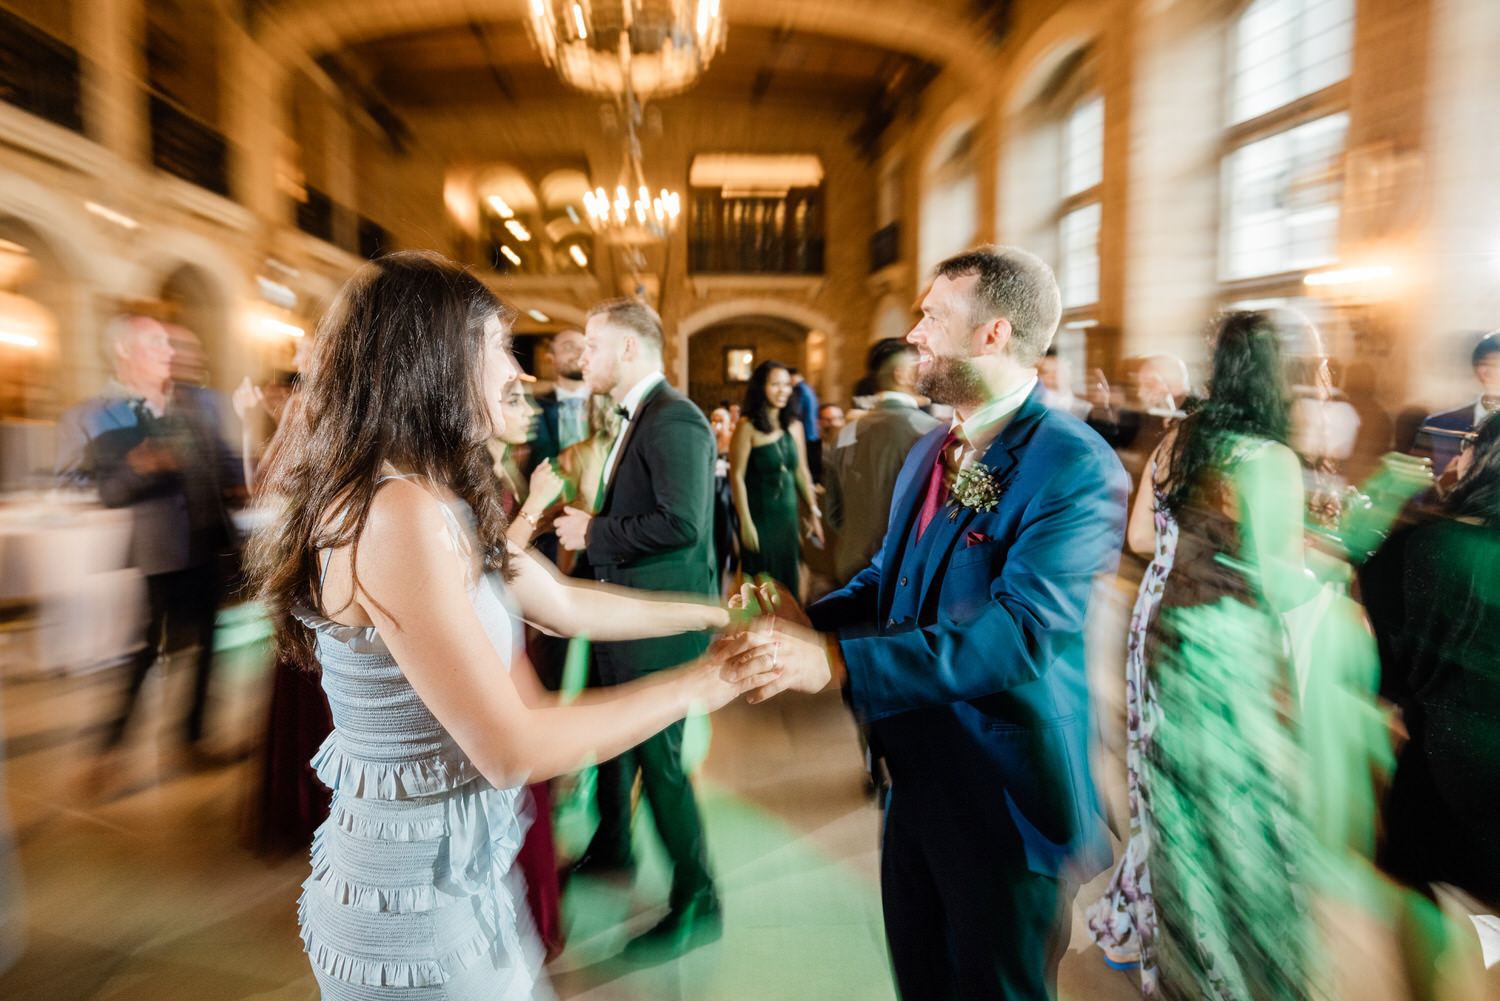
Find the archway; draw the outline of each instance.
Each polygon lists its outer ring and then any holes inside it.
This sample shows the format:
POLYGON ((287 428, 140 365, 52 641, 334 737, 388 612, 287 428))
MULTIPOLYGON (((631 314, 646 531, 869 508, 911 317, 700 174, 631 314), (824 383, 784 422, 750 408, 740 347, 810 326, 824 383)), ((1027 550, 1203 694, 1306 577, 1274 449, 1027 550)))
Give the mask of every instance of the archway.
MULTIPOLYGON (((684 318, 677 325, 675 361, 669 364, 669 376, 675 369, 677 385, 691 386, 695 378, 691 361, 695 351, 707 351, 695 343, 699 335, 709 330, 741 322, 760 323, 768 329, 797 331, 798 347, 795 360, 779 359, 800 369, 821 398, 829 397, 831 387, 838 387, 842 376, 841 353, 844 345, 839 324, 830 316, 805 305, 771 297, 733 299, 707 306, 684 318)), ((741 395, 744 387, 741 383, 734 392, 741 395)), ((714 397, 714 404, 723 397, 714 397)))
POLYGON ((740 403, 746 390, 746 379, 754 367, 767 360, 776 360, 789 367, 808 371, 809 329, 784 318, 762 315, 745 315, 715 323, 700 330, 690 338, 688 345, 688 396, 707 413, 722 402, 740 403))
POLYGON ((59 321, 70 314, 73 284, 52 244, 36 228, 14 217, 0 215, 0 419, 11 421, 51 420, 57 416, 63 404, 60 382, 60 360, 63 353, 59 321))
POLYGON ((238 378, 238 372, 229 370, 233 362, 227 303, 220 287, 211 274, 193 264, 182 264, 170 272, 159 287, 159 298, 173 308, 176 322, 195 333, 201 341, 207 357, 208 379, 218 389, 229 389, 238 378))

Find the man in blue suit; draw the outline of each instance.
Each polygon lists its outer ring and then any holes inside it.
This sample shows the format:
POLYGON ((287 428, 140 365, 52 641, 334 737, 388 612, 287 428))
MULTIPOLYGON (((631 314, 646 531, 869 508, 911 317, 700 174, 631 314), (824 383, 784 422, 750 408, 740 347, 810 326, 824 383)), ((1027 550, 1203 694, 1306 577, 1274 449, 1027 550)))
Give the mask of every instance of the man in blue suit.
POLYGON ((907 337, 919 352, 918 391, 956 409, 952 426, 935 428, 914 446, 898 479, 881 553, 845 587, 811 606, 805 619, 788 600, 770 629, 746 633, 741 658, 752 671, 774 662, 781 675, 751 697, 755 702, 787 689, 811 692, 837 682, 888 764, 892 784, 883 834, 882 893, 887 937, 899 992, 904 998, 1043 999, 1055 994, 1056 968, 1066 946, 1076 886, 1112 862, 1089 773, 1083 628, 1096 578, 1115 569, 1126 523, 1127 476, 1104 441, 1075 416, 1045 407, 1035 370, 1060 321, 1060 297, 1052 271, 1032 254, 1014 248, 984 247, 943 262, 922 302, 922 318, 907 337))

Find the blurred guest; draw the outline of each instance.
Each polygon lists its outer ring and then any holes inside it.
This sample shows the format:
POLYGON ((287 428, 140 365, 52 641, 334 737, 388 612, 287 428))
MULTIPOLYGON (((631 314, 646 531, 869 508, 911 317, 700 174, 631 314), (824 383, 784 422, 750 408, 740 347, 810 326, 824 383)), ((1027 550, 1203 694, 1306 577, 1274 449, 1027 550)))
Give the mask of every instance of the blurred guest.
MULTIPOLYGON (((840 432, 846 424, 845 412, 839 405, 830 403, 821 406, 818 413, 818 422, 822 456, 820 462, 825 470, 832 451, 837 447, 840 432)), ((814 479, 820 484, 824 481, 821 473, 814 479)))
POLYGON ((842 432, 826 473, 826 513, 829 524, 838 533, 834 561, 835 577, 840 585, 846 584, 879 550, 885 535, 896 479, 914 443, 940 423, 920 410, 914 395, 917 365, 917 351, 900 338, 888 338, 877 343, 869 352, 869 367, 876 381, 877 393, 872 409, 842 432))
POLYGON ((734 494, 730 476, 729 452, 735 425, 726 405, 714 409, 710 415, 710 423, 715 435, 717 454, 715 465, 714 508, 714 534, 716 558, 722 587, 727 586, 739 564, 739 525, 734 504, 734 494))
POLYGON ((739 518, 742 568, 746 575, 766 574, 785 585, 792 594, 801 595, 801 532, 798 502, 799 490, 812 512, 813 536, 822 537, 821 512, 814 491, 801 424, 792 414, 793 387, 788 367, 770 359, 758 365, 748 382, 741 420, 731 441, 730 474, 736 510, 739 518))
MULTIPOLYGON (((331 800, 329 788, 320 781, 310 763, 334 726, 328 703, 316 677, 279 652, 274 660, 256 801, 259 805, 250 823, 250 835, 257 850, 275 855, 307 851, 317 827, 327 817, 331 800)), ((286 440, 273 434, 258 463, 251 462, 250 415, 261 405, 277 429, 300 405, 300 377, 289 379, 279 374, 263 387, 255 386, 246 375, 231 400, 244 429, 245 471, 247 483, 259 485, 259 472, 273 463, 275 452, 286 440), (278 385, 288 387, 284 395, 275 389, 278 385)), ((268 512, 275 510, 275 499, 261 496, 259 505, 268 512)))
POLYGON ((711 428, 714 432, 718 452, 721 457, 727 457, 730 441, 734 428, 734 423, 726 406, 721 406, 714 409, 709 416, 711 428))
POLYGON ((1053 346, 1038 364, 1038 375, 1044 390, 1044 404, 1055 409, 1070 413, 1079 418, 1085 418, 1092 408, 1089 402, 1074 395, 1073 388, 1073 368, 1068 359, 1059 355, 1053 346))
POLYGON ((820 446, 821 436, 818 420, 820 406, 817 393, 795 367, 788 367, 787 371, 790 377, 792 386, 791 414, 800 424, 805 453, 813 482, 822 482, 822 454, 820 446))
MULTIPOLYGON (((1294 880, 1307 870, 1305 820, 1293 795, 1302 772, 1296 738, 1296 682, 1284 648, 1278 614, 1308 601, 1316 586, 1304 572, 1301 462, 1289 447, 1291 396, 1283 371, 1281 340, 1304 323, 1286 312, 1233 312, 1217 322, 1209 396, 1163 439, 1150 466, 1159 539, 1177 528, 1175 555, 1158 599, 1158 615, 1146 626, 1144 687, 1138 692, 1141 753, 1137 791, 1150 849, 1147 865, 1134 871, 1135 921, 1146 988, 1152 966, 1168 998, 1297 999, 1309 997, 1317 962, 1314 932, 1294 880)), ((1137 518, 1136 542, 1144 542, 1143 516, 1137 518)))
POLYGON ((529 398, 522 382, 515 381, 500 402, 507 419, 489 445, 500 486, 501 504, 508 521, 506 538, 520 549, 526 549, 541 529, 541 519, 551 505, 561 497, 565 486, 551 460, 545 459, 535 465, 529 477, 522 478, 521 467, 525 462, 529 443, 535 440, 535 428, 539 421, 539 409, 529 398))
POLYGON ((1464 889, 1494 912, 1500 913, 1500 578, 1500 421, 1486 421, 1472 444, 1455 459, 1455 485, 1444 501, 1445 517, 1395 534, 1360 573, 1363 593, 1382 651, 1382 693, 1399 707, 1408 739, 1401 749, 1385 809, 1384 867, 1403 881, 1421 886, 1443 882, 1464 889))
POLYGON ((191 389, 174 387, 172 337, 164 324, 146 315, 116 317, 107 330, 117 374, 101 394, 67 411, 59 421, 58 472, 67 483, 94 487, 107 507, 130 507, 133 517, 132 560, 146 576, 147 600, 144 645, 132 659, 120 706, 106 730, 104 748, 110 752, 121 744, 136 698, 160 646, 170 649, 168 626, 186 628, 197 645, 192 696, 183 725, 183 740, 196 759, 201 759, 220 582, 218 560, 231 544, 233 533, 226 509, 226 495, 243 488, 241 465, 201 400, 191 389))
POLYGON ((1434 473, 1440 477, 1440 486, 1446 486, 1453 477, 1447 477, 1449 468, 1459 453, 1463 440, 1500 407, 1500 331, 1492 331, 1479 339, 1471 354, 1473 372, 1480 385, 1480 395, 1471 403, 1430 415, 1422 422, 1413 451, 1432 458, 1434 473))
POLYGON ((585 439, 589 435, 587 405, 591 394, 583 379, 581 364, 584 339, 582 332, 575 329, 565 329, 552 336, 543 350, 553 369, 553 387, 546 392, 536 395, 535 401, 539 414, 530 437, 531 449, 528 458, 528 467, 534 467, 544 459, 555 459, 565 449, 585 439))

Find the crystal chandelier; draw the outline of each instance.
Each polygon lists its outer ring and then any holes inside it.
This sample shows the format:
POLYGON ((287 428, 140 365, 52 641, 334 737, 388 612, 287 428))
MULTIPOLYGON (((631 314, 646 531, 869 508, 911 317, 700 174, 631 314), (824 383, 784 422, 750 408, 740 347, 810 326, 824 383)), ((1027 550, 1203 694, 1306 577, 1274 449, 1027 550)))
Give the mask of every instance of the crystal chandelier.
POLYGON ((644 101, 681 92, 695 83, 725 43, 725 23, 718 0, 531 0, 527 27, 544 60, 557 71, 562 80, 577 89, 614 98, 621 110, 627 127, 621 168, 612 196, 602 185, 583 197, 591 226, 603 240, 616 244, 641 245, 665 238, 675 226, 680 210, 680 195, 663 187, 654 194, 645 180, 638 132, 644 101))
POLYGON ((640 111, 640 104, 627 96, 626 113, 627 133, 619 180, 612 199, 603 186, 584 194, 583 201, 591 226, 605 241, 624 244, 646 243, 666 237, 675 226, 680 210, 680 198, 677 192, 662 188, 654 196, 645 181, 637 127, 640 111))
POLYGON ((725 22, 720 12, 720 0, 531 0, 527 28, 544 59, 567 84, 587 92, 622 98, 631 93, 642 102, 678 93, 695 83, 725 43, 725 22))

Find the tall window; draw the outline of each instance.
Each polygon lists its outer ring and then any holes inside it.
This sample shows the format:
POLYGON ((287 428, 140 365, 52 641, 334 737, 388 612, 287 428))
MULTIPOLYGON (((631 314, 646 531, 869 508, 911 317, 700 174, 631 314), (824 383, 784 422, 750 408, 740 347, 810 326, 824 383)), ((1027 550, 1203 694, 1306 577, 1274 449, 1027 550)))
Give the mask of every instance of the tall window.
POLYGON ((1103 170, 1104 102, 1102 96, 1091 96, 1078 101, 1068 114, 1062 128, 1062 182, 1059 230, 1058 276, 1064 310, 1074 310, 1096 304, 1099 296, 1099 241, 1103 170))
POLYGON ((1228 149, 1223 162, 1223 240, 1220 275, 1230 282, 1311 270, 1337 261, 1343 153, 1348 125, 1344 82, 1350 71, 1353 31, 1353 0, 1253 0, 1233 27, 1228 149))

